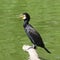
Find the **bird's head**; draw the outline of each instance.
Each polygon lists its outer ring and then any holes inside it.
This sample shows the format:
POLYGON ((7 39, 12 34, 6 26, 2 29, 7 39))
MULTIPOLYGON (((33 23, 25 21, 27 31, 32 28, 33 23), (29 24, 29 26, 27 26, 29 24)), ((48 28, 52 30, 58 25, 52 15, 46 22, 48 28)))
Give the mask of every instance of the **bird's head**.
POLYGON ((19 17, 23 19, 25 22, 26 20, 29 21, 30 19, 30 15, 28 13, 24 13, 19 16, 19 17))

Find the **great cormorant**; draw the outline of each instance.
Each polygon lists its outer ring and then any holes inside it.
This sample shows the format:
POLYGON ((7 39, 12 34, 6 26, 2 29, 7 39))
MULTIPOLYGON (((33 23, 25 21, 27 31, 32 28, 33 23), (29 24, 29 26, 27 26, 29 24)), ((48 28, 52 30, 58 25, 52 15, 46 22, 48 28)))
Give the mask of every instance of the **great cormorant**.
POLYGON ((41 37, 39 33, 35 30, 33 26, 29 24, 30 19, 30 15, 28 13, 24 13, 19 17, 21 18, 25 21, 24 22, 23 26, 26 33, 29 38, 34 45, 34 48, 36 48, 36 46, 42 47, 43 48, 49 53, 51 53, 45 46, 41 37))

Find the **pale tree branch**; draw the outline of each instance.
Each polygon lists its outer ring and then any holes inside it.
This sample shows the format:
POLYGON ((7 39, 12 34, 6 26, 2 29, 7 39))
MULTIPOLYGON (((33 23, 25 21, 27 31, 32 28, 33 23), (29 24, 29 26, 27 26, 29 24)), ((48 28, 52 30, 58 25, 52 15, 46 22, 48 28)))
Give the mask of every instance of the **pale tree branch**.
POLYGON ((27 52, 28 52, 29 56, 29 59, 27 60, 40 60, 40 58, 39 58, 37 53, 35 49, 31 46, 27 45, 23 45, 23 50, 27 52))

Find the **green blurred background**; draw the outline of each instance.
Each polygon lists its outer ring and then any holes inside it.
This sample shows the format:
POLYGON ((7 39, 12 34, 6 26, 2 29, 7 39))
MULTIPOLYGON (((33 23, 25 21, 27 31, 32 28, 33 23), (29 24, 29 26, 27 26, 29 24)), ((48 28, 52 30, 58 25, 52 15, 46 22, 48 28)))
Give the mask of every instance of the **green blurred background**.
POLYGON ((24 13, 22 12, 27 12, 31 15, 31 19, 30 24, 34 26, 36 29, 41 35, 46 46, 52 53, 53 54, 49 54, 44 50, 40 48, 37 49, 37 52, 41 58, 41 60, 60 60, 60 0, 36 0, 38 1, 34 0, 0 0, 0 60, 28 60, 28 53, 27 53, 22 50, 22 46, 25 44, 29 45, 33 45, 32 44, 26 35, 23 28, 23 22, 22 20, 18 18, 19 14, 24 13))

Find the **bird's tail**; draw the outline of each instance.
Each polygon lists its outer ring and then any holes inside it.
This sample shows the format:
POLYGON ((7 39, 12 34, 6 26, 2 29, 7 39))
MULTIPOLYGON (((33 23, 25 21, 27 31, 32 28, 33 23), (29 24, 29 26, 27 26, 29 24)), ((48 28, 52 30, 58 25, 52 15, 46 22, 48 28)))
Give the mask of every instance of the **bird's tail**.
POLYGON ((46 51, 51 54, 51 52, 45 47, 44 46, 45 51, 46 51))

